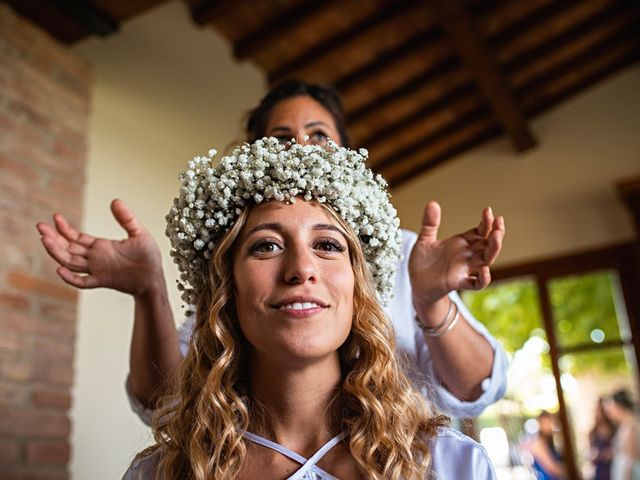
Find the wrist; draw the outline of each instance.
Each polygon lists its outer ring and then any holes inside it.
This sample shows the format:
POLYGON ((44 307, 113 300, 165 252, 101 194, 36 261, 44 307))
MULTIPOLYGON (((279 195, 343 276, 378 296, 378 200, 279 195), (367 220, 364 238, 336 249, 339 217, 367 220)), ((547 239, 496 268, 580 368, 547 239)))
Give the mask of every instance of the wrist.
POLYGON ((160 272, 155 274, 150 274, 146 283, 140 286, 140 289, 133 295, 135 300, 141 302, 147 302, 156 300, 159 298, 168 298, 168 293, 163 273, 161 269, 160 272))
POLYGON ((452 300, 449 299, 448 295, 445 295, 435 300, 426 300, 428 301, 417 299, 414 295, 413 302, 414 308, 416 312, 416 317, 420 324, 428 328, 432 328, 438 325, 445 316, 450 308, 452 300))

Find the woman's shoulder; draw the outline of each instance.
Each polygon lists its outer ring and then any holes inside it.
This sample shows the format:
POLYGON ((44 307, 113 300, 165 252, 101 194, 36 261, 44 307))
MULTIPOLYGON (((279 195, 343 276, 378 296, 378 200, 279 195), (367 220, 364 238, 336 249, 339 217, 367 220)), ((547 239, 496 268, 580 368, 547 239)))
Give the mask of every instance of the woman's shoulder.
POLYGON ((441 427, 432 441, 431 451, 432 459, 432 470, 434 479, 479 480, 492 480, 496 478, 495 472, 485 449, 482 445, 458 431, 447 427, 441 427))
POLYGON ((160 460, 160 449, 157 449, 152 452, 146 454, 143 452, 138 454, 134 459, 121 480, 152 480, 156 478, 156 472, 157 466, 160 460))

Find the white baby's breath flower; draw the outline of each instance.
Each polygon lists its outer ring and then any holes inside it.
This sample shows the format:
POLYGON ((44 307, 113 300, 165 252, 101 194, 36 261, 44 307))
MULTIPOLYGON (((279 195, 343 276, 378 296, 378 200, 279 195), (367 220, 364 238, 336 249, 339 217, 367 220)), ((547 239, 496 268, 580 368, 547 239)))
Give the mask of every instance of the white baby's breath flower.
POLYGON ((197 156, 189 162, 187 171, 180 175, 181 187, 167 216, 167 233, 172 245, 171 255, 180 272, 179 288, 186 304, 193 305, 204 287, 211 254, 220 238, 229 230, 248 202, 260 203, 270 199, 295 202, 296 197, 325 203, 337 212, 354 230, 360 239, 380 300, 385 304, 391 297, 393 276, 399 259, 401 238, 397 214, 390 202, 385 180, 379 175, 374 175, 365 165, 369 153, 364 149, 356 151, 341 147, 330 141, 327 146, 299 145, 293 140, 285 147, 276 139, 271 137, 237 147, 231 154, 223 158, 218 166, 214 166, 215 149, 210 149, 207 156, 197 156))

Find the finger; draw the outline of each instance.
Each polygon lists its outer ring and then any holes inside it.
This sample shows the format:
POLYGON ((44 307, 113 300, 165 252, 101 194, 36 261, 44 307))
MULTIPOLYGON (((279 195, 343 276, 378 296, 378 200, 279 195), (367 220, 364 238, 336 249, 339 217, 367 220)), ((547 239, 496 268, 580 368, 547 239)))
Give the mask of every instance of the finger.
POLYGON ((493 214, 491 207, 486 207, 482 212, 481 219, 480 223, 478 227, 478 231, 479 235, 485 238, 489 235, 494 219, 493 214))
POLYGON ((126 204, 122 200, 116 199, 111 202, 111 211, 116 220, 125 230, 129 238, 139 236, 144 230, 144 228, 126 204))
POLYGON ((495 261, 499 254, 502 248, 504 233, 504 231, 499 229, 492 232, 488 240, 487 248, 486 248, 484 257, 487 264, 492 265, 495 261))
POLYGON ((72 272, 65 267, 58 267, 56 271, 63 281, 77 288, 86 289, 96 288, 100 286, 98 280, 94 277, 90 275, 78 275, 72 272))
MULTIPOLYGON (((70 259, 70 255, 67 249, 58 242, 54 237, 48 236, 41 237, 41 241, 46 250, 50 257, 54 259, 57 262, 62 265, 66 264, 70 259)), ((67 240, 62 239, 63 242, 67 240)))
POLYGON ((427 203, 424 211, 421 228, 419 234, 419 240, 426 241, 430 243, 436 241, 441 219, 441 209, 439 204, 433 200, 427 203))
POLYGON ((59 214, 54 214, 54 220, 57 230, 64 238, 70 242, 75 242, 80 244, 88 248, 91 246, 95 239, 95 238, 90 235, 79 232, 69 224, 63 216, 59 214))
POLYGON ((483 266, 478 272, 477 280, 476 285, 476 289, 479 290, 484 288, 490 284, 491 280, 490 268, 487 266, 483 266))

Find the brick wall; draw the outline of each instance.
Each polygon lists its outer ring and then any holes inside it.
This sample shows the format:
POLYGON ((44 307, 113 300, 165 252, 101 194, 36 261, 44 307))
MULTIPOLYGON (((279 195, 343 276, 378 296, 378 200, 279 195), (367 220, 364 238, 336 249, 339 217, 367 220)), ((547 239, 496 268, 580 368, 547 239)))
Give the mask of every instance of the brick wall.
POLYGON ((81 219, 86 158, 91 82, 91 72, 87 64, 33 25, 18 16, 5 5, 0 4, 0 476, 3 480, 18 479, 64 479, 69 477, 71 388, 73 383, 73 364, 78 294, 74 289, 65 285, 56 275, 53 261, 45 254, 34 226, 37 221, 50 219, 52 212, 60 212, 77 226, 81 219))

